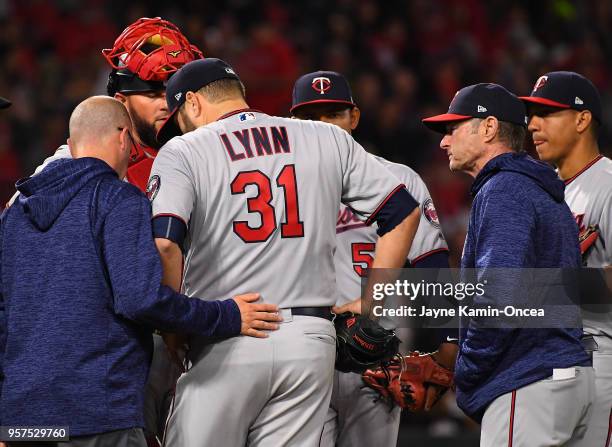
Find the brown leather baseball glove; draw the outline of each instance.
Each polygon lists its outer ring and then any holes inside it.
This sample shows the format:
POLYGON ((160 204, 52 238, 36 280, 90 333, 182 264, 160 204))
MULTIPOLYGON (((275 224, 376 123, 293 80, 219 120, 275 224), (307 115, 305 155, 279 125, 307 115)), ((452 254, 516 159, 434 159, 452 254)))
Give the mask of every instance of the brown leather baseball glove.
POLYGON ((437 363, 430 354, 420 354, 417 350, 406 356, 397 356, 379 368, 366 370, 362 375, 365 384, 378 392, 385 400, 413 412, 422 411, 425 405, 427 390, 428 386, 434 386, 438 394, 437 399, 449 388, 453 386, 453 372, 437 363))

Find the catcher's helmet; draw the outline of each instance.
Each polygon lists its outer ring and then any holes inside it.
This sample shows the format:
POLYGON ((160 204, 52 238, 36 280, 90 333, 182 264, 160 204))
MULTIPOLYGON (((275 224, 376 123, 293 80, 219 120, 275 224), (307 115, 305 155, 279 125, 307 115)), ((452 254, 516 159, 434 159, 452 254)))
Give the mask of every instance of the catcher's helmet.
POLYGON ((141 18, 126 28, 115 41, 112 49, 102 49, 102 53, 113 69, 109 76, 107 91, 111 96, 118 92, 125 93, 133 93, 160 90, 164 89, 164 83, 168 77, 186 63, 203 57, 202 53, 196 46, 192 45, 180 31, 177 26, 157 16, 156 18, 141 18))

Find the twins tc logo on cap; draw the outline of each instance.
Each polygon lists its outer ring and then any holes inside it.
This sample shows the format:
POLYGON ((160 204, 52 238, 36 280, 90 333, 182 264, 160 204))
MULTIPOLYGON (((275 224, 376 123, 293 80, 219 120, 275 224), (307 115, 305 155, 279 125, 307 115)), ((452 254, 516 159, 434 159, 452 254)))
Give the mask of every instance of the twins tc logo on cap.
POLYGON ((313 89, 317 92, 322 95, 326 93, 331 87, 331 80, 327 77, 317 77, 312 80, 312 84, 311 85, 313 89))
POLYGON ((545 76, 541 76, 536 82, 532 91, 532 94, 536 92, 537 90, 545 85, 548 80, 548 76, 544 75, 545 76))

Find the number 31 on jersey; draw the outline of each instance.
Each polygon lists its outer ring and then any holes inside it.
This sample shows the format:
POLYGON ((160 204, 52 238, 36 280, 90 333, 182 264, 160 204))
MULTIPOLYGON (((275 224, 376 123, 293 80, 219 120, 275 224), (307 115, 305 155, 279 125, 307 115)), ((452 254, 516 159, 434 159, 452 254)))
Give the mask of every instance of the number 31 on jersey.
MULTIPOLYGON (((277 229, 275 208, 271 204, 273 197, 271 179, 265 174, 258 170, 239 172, 230 185, 232 195, 244 194, 248 185, 255 185, 258 193, 253 197, 247 198, 247 208, 249 213, 258 213, 261 219, 261 224, 257 227, 251 227, 247 221, 233 221, 233 231, 246 243, 256 243, 266 241, 277 229)), ((276 193, 279 194, 282 187, 284 197, 285 213, 284 220, 281 224, 281 238, 298 238, 304 236, 304 224, 300 219, 296 176, 294 164, 284 165, 276 179, 276 193)))

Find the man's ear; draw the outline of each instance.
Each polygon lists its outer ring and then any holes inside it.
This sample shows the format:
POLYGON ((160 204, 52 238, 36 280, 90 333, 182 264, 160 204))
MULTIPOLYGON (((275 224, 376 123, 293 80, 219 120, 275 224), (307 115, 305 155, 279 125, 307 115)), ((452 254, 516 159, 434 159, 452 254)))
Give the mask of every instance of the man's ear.
POLYGON ((185 103, 184 108, 185 112, 191 115, 196 117, 200 115, 202 109, 201 98, 195 93, 191 91, 188 91, 185 98, 185 103))
POLYGON ((494 140, 498 133, 499 127, 499 121, 494 116, 490 116, 481 121, 479 130, 484 138, 485 142, 489 143, 494 140))
POLYGON ((115 99, 119 101, 123 104, 125 105, 127 101, 127 96, 121 93, 117 92, 116 94, 115 92, 114 99, 115 99))
POLYGON ((119 139, 121 151, 128 151, 128 153, 131 149, 130 143, 131 145, 131 143, 129 135, 129 131, 128 127, 125 127, 119 134, 119 139))
POLYGON ((582 133, 588 129, 592 122, 593 118, 592 113, 588 110, 577 112, 576 117, 576 129, 578 133, 582 133))
POLYGON ((356 106, 355 106, 351 109, 350 113, 351 121, 351 130, 355 130, 357 127, 359 123, 360 117, 360 109, 356 106))
POLYGON ((68 146, 70 153, 74 159, 73 145, 72 142, 70 138, 67 138, 66 142, 68 146))

